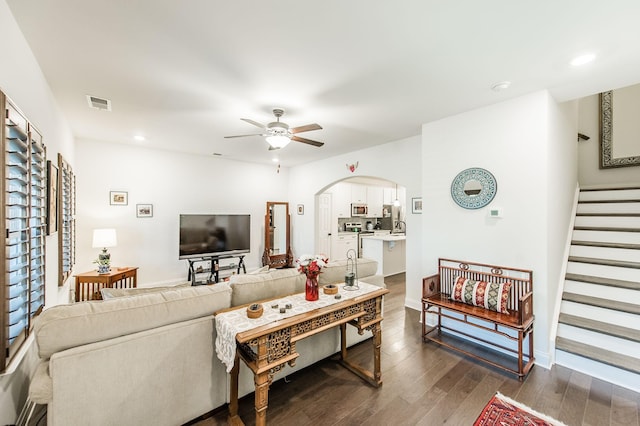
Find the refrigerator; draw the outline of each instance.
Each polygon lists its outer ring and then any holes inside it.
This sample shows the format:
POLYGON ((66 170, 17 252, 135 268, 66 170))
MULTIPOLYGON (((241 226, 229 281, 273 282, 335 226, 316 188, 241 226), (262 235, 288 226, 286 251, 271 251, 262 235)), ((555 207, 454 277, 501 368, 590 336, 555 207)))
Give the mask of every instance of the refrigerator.
POLYGON ((398 221, 402 221, 401 216, 401 206, 395 206, 392 204, 384 204, 383 207, 383 217, 379 221, 381 229, 385 230, 389 230, 392 232, 404 232, 404 228, 397 229, 398 221))

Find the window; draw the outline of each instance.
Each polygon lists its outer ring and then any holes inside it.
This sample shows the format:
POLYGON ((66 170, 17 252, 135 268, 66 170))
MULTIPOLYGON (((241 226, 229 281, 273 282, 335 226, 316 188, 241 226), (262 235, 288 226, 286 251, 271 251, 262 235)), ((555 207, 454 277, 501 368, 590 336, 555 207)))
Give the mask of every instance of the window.
POLYGON ((0 355, 0 371, 4 371, 29 334, 34 317, 42 311, 44 305, 45 277, 46 193, 46 151, 40 134, 28 121, 4 94, 0 92, 0 105, 4 113, 0 118, 1 145, 3 153, 2 176, 0 183, 2 187, 2 207, 0 211, 0 219, 5 229, 5 239, 0 248, 3 260, 0 264, 2 295, 0 299, 0 333, 3 349, 0 355))
POLYGON ((58 167, 59 171, 58 178, 58 223, 59 235, 58 239, 59 243, 59 276, 58 285, 62 286, 71 274, 75 261, 75 210, 76 206, 75 199, 75 177, 70 166, 60 154, 58 154, 58 167))

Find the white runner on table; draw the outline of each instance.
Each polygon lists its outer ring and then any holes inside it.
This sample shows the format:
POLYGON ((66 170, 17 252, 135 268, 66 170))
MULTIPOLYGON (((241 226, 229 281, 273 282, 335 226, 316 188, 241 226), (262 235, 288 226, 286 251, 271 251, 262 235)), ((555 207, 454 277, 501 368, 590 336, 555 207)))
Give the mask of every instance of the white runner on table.
POLYGON ((227 372, 231 371, 234 365, 236 350, 236 334, 290 317, 335 304, 345 300, 349 300, 380 289, 380 287, 362 282, 358 282, 359 290, 344 290, 344 284, 338 284, 338 294, 342 295, 340 299, 335 299, 335 294, 331 295, 324 294, 320 285, 319 292, 319 299, 315 301, 306 301, 304 292, 272 300, 263 304, 263 315, 254 319, 247 317, 246 307, 241 308, 219 314, 215 318, 215 323, 217 334, 215 345, 218 358, 226 365, 227 372), (285 313, 280 313, 280 308, 287 304, 291 304, 293 308, 287 309, 285 313), (279 308, 272 308, 276 303, 279 308))

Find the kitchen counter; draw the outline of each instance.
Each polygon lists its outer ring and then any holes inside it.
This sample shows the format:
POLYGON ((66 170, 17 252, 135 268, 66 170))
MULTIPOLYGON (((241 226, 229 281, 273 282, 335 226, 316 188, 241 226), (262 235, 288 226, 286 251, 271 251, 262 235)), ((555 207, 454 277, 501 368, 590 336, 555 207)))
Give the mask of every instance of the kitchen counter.
POLYGON ((384 241, 397 241, 406 240, 406 235, 404 234, 392 234, 380 235, 376 235, 370 234, 372 235, 362 235, 363 240, 364 239, 374 239, 384 241))
POLYGON ((406 271, 406 235, 394 234, 387 234, 385 235, 372 235, 362 236, 362 257, 373 259, 378 262, 378 267, 377 274, 387 276, 398 274, 406 271))

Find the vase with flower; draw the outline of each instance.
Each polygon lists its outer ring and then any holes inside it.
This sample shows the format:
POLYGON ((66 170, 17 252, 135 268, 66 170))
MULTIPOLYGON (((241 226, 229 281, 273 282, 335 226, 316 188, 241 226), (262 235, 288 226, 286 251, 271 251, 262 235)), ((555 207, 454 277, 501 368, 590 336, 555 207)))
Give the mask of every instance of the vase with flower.
POLYGON ((304 255, 295 261, 298 265, 298 271, 306 275, 305 295, 305 299, 309 301, 316 301, 319 297, 319 292, 318 277, 321 272, 321 270, 328 262, 328 258, 322 255, 304 255))

